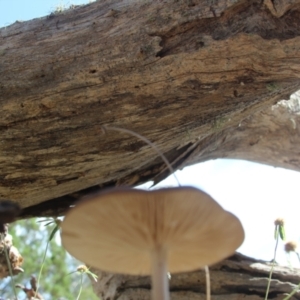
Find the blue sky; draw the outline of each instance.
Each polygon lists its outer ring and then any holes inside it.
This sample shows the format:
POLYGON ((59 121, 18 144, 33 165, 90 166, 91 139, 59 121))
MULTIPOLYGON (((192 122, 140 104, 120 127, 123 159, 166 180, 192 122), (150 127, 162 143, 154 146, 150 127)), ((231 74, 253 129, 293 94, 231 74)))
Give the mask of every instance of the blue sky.
MULTIPOLYGON (((272 260, 275 243, 273 236, 274 228, 274 220, 279 217, 285 217, 288 239, 299 241, 300 235, 300 219, 298 213, 300 193, 299 189, 300 173, 243 161, 225 160, 215 160, 190 167, 178 172, 178 176, 182 185, 192 185, 203 189, 211 195, 226 209, 237 215, 242 221, 246 234, 246 239, 239 251, 247 255, 267 260, 272 260)), ((44 16, 54 11, 56 6, 85 3, 90 1, 71 0, 73 1, 47 0, 26 1, 22 0, 0 0, 0 27, 4 27, 18 20, 23 21, 44 16)), ((284 264, 288 262, 281 243, 278 250, 278 261, 284 264)), ((159 185, 176 185, 172 177, 159 185)), ((299 262, 292 258, 293 265, 300 267, 299 262)))
MULTIPOLYGON (((175 173, 182 185, 191 185, 200 188, 209 194, 227 210, 239 217, 245 230, 246 236, 244 243, 238 250, 246 255, 269 261, 273 258, 275 245, 274 234, 274 220, 279 217, 286 219, 286 226, 287 240, 293 240, 299 242, 300 234, 300 220, 298 211, 300 195, 300 173, 293 171, 280 168, 276 168, 246 161, 225 159, 217 159, 189 167, 175 173)), ((286 253, 283 250, 284 243, 280 242, 278 247, 277 261, 288 266, 289 260, 295 267, 300 267, 300 265, 296 255, 291 255, 288 261, 286 253)), ((171 176, 157 186, 177 186, 175 179, 171 176)))
POLYGON ((3 27, 15 22, 16 20, 20 21, 24 21, 29 20, 35 18, 42 17, 47 15, 54 11, 56 7, 63 5, 69 6, 71 4, 75 5, 85 3, 89 3, 89 0, 83 1, 85 0, 74 0, 70 1, 56 0, 34 0, 36 1, 30 0, 0 0, 0 27, 3 27))

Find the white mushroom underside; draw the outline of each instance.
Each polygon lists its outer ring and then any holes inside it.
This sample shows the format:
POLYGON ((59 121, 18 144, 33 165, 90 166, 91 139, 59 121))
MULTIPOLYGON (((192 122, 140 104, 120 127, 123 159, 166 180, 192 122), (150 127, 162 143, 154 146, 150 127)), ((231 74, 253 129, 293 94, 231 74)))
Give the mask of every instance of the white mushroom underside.
POLYGON ((152 191, 120 190, 100 194, 92 199, 81 202, 67 215, 62 225, 62 240, 65 247, 73 256, 90 265, 105 271, 138 275, 151 275, 151 253, 158 248, 165 248, 167 255, 167 264, 169 272, 174 273, 194 270, 217 262, 232 254, 241 244, 244 238, 244 233, 240 221, 233 215, 225 210, 208 195, 194 188, 184 187, 152 191))

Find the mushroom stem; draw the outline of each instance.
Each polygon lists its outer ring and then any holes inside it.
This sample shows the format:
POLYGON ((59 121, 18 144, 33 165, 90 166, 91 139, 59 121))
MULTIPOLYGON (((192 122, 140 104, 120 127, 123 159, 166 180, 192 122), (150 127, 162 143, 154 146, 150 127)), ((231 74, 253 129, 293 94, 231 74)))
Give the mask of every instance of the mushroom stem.
POLYGON ((152 300, 169 300, 169 286, 167 272, 167 257, 165 249, 162 248, 162 247, 158 247, 153 251, 152 256, 152 300))

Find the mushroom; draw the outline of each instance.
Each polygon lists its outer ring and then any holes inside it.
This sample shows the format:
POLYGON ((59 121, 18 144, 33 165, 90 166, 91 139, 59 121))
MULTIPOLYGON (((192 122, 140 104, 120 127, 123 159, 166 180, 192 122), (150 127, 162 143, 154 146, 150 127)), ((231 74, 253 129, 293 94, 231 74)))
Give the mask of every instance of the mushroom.
POLYGON ((178 187, 149 191, 125 188, 115 189, 94 195, 80 202, 69 211, 62 223, 62 244, 74 257, 92 266, 105 271, 116 273, 138 275, 152 275, 152 300, 169 299, 169 293, 167 272, 173 273, 191 271, 213 264, 231 255, 242 244, 244 237, 244 231, 238 218, 225 210, 207 194, 193 187, 178 187))

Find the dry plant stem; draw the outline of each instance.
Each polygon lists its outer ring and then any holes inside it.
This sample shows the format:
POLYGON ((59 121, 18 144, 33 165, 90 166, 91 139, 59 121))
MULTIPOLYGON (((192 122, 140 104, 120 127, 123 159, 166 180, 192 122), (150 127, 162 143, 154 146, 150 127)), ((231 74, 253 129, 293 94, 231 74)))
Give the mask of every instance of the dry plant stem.
POLYGON ((209 267, 207 266, 204 267, 206 279, 206 299, 209 300, 210 300, 211 291, 210 288, 210 278, 209 267))
POLYGON ((159 247, 158 247, 153 251, 152 256, 152 292, 151 290, 152 296, 152 300, 169 300, 169 286, 167 272, 167 259, 166 252, 163 248, 159 247))
POLYGON ((81 295, 83 282, 83 273, 79 274, 81 275, 80 286, 79 292, 77 297, 76 300, 80 300, 79 299, 81 295))
POLYGON ((181 186, 179 181, 175 174, 174 175, 174 170, 173 168, 162 152, 150 141, 146 138, 141 135, 130 130, 113 126, 101 126, 105 134, 106 130, 110 130, 122 132, 132 135, 140 139, 146 143, 155 150, 158 155, 162 158, 168 168, 170 172, 171 175, 172 173, 174 177, 177 182, 178 186, 181 186))
POLYGON ((299 284, 296 289, 293 290, 288 296, 283 299, 283 300, 287 300, 291 298, 293 295, 297 293, 300 287, 300 284, 299 284))
POLYGON ((299 284, 288 296, 283 299, 283 300, 287 300, 291 298, 292 296, 298 292, 300 287, 300 282, 299 284))
POLYGON ((274 256, 270 272, 268 280, 267 290, 266 291, 265 300, 269 299, 268 298, 269 291, 271 282, 272 275, 275 263, 276 256, 278 244, 279 239, 279 235, 277 235, 275 248, 274 252, 274 256))
MULTIPOLYGON (((15 282, 13 276, 13 274, 11 266, 11 262, 10 262, 8 253, 7 249, 4 244, 4 251, 6 259, 7 265, 8 265, 9 273, 11 278, 12 286, 13 292, 14 290, 15 299, 18 299, 16 289, 15 282)), ((4 234, 1 234, 1 241, 4 241, 5 237, 4 234)))
POLYGON ((15 297, 15 299, 18 299, 17 295, 15 282, 13 276, 11 265, 9 258, 9 256, 6 248, 4 248, 5 256, 6 256, 6 260, 8 265, 9 271, 11 278, 12 285, 15 297))
POLYGON ((46 247, 43 258, 42 263, 38 277, 37 282, 37 287, 35 293, 34 297, 35 296, 36 297, 38 293, 39 285, 40 280, 44 265, 48 249, 50 241, 48 239, 46 246, 46 247))

